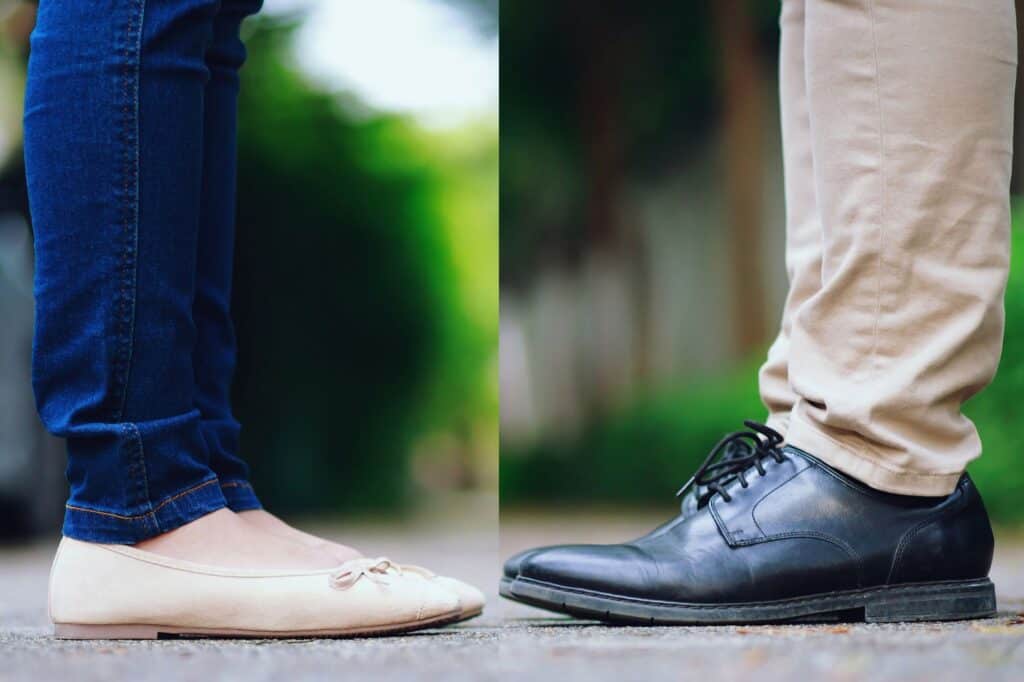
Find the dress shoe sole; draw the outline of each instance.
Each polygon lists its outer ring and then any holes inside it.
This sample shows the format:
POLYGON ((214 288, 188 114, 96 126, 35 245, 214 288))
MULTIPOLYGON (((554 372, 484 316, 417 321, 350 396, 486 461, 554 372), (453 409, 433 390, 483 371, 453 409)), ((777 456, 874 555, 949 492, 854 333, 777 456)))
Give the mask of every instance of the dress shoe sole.
POLYGON ((514 600, 516 599, 512 592, 512 585, 515 579, 504 575, 499 582, 499 595, 506 598, 514 600))
POLYGON ((835 592, 773 601, 713 605, 657 601, 633 598, 568 587, 520 577, 510 583, 503 596, 533 606, 582 618, 614 622, 656 625, 690 625, 798 622, 861 622, 876 623, 963 620, 990 617, 997 613, 994 586, 989 579, 909 584, 835 592))
POLYGON ((463 619, 462 615, 444 614, 430 619, 423 619, 390 625, 359 628, 316 630, 274 631, 224 628, 207 628, 152 625, 146 624, 119 624, 115 625, 93 624, 66 624, 58 623, 54 625, 54 635, 59 639, 94 640, 204 639, 209 638, 255 639, 340 638, 353 638, 400 634, 432 627, 444 626, 463 619))

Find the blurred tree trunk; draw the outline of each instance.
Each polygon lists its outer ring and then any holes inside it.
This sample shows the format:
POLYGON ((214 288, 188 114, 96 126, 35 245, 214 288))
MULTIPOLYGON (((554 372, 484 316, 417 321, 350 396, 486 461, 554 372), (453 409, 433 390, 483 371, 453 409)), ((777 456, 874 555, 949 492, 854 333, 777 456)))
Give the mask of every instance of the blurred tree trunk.
POLYGON ((590 411, 599 411, 620 397, 622 365, 629 364, 634 382, 647 373, 649 310, 648 265, 639 232, 623 227, 620 219, 626 178, 623 109, 623 83, 630 71, 629 44, 643 38, 631 29, 630 11, 611 3, 593 3, 586 0, 570 2, 565 17, 575 37, 580 74, 577 113, 585 163, 585 234, 583 242, 583 258, 605 258, 622 264, 627 268, 632 311, 630 329, 632 357, 607 359, 618 366, 598 366, 586 380, 591 383, 588 399, 590 411))
POLYGON ((625 183, 623 124, 623 41, 615 7, 609 4, 576 0, 566 4, 564 18, 572 33, 575 56, 579 64, 580 80, 577 86, 577 110, 586 184, 584 194, 584 230, 579 244, 584 286, 589 303, 586 312, 589 327, 581 340, 589 347, 584 351, 585 362, 581 385, 585 410, 593 415, 600 414, 613 403, 621 390, 623 358, 608 356, 605 335, 609 321, 602 316, 609 314, 601 297, 606 291, 600 285, 609 263, 622 263, 628 256, 628 247, 621 224, 623 190, 625 183))
POLYGON ((762 68, 757 50, 757 40, 750 11, 745 0, 717 0, 712 4, 714 29, 719 50, 725 162, 724 194, 727 204, 731 286, 731 320, 737 351, 744 356, 760 348, 765 339, 766 321, 763 296, 764 280, 761 266, 763 141, 761 129, 763 125, 762 68))
POLYGON ((581 376, 582 404, 589 418, 593 419, 612 403, 615 392, 614 369, 599 350, 603 347, 599 306, 590 268, 595 263, 613 257, 618 247, 618 200, 623 177, 621 165, 619 78, 618 42, 607 21, 607 7, 600 5, 590 6, 586 0, 578 0, 569 15, 578 21, 577 46, 580 69, 577 112, 585 168, 584 217, 585 222, 580 259, 590 301, 584 323, 591 327, 579 340, 586 346, 581 357, 584 369, 581 376))
POLYGON ((617 214, 619 196, 623 181, 621 126, 621 84, 622 66, 620 56, 621 44, 604 7, 586 2, 577 2, 578 9, 570 14, 578 21, 579 29, 577 37, 581 70, 579 93, 578 115, 582 142, 585 156, 587 185, 585 213, 587 248, 611 248, 618 236, 617 214))

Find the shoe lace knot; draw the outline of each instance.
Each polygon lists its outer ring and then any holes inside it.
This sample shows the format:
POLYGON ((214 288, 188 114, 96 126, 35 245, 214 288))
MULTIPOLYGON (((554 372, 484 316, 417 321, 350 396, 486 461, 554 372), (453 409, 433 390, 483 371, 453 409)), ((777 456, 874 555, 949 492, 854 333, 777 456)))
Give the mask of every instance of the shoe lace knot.
POLYGON ((745 472, 753 465, 762 477, 766 472, 763 462, 769 457, 780 463, 786 458, 781 449, 784 438, 779 432, 765 425, 748 420, 743 422, 748 430, 739 431, 726 435, 713 447, 701 465, 677 493, 677 497, 683 495, 695 484, 698 488, 698 507, 704 507, 714 494, 719 494, 725 502, 730 502, 732 498, 725 488, 734 480, 738 480, 743 488, 749 487, 745 472))
POLYGON ((385 557, 376 558, 360 558, 351 560, 342 565, 337 571, 331 574, 331 585, 337 589, 345 590, 350 588, 363 578, 379 584, 389 584, 391 576, 402 575, 400 566, 385 557))

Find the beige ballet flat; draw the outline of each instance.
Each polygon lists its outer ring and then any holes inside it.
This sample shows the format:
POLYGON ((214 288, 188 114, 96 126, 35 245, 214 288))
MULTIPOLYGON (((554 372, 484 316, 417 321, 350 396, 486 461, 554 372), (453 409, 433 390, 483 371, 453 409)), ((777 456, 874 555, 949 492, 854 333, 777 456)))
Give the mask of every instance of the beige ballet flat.
POLYGON ((462 581, 450 577, 437 575, 423 567, 412 565, 402 564, 401 568, 404 574, 410 574, 419 575, 448 590, 458 598, 460 605, 460 612, 455 622, 461 622, 478 616, 482 614, 486 601, 484 594, 477 588, 462 581))
POLYGON ((412 575, 421 577, 455 595, 459 599, 460 610, 456 618, 451 622, 461 622, 479 616, 482 612, 486 602, 486 598, 480 590, 462 581, 450 577, 440 576, 424 567, 410 564, 397 564, 382 558, 364 558, 353 560, 359 565, 375 565, 400 575, 412 575))
POLYGON ((56 637, 78 639, 152 639, 162 636, 238 637, 277 638, 365 636, 403 632, 449 623, 462 617, 462 609, 454 592, 415 572, 395 571, 387 560, 354 560, 332 570, 303 571, 222 569, 173 559, 127 546, 91 543, 63 538, 51 569, 49 607, 56 637))

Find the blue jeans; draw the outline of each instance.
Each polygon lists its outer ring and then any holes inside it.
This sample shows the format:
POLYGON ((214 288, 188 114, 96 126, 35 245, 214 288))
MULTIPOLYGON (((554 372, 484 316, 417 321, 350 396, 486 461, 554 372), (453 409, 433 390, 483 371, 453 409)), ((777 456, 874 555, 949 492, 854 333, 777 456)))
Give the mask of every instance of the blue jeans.
POLYGON ((64 535, 86 541, 133 543, 173 529, 225 506, 238 510, 259 508, 239 452, 239 426, 230 409, 229 390, 235 363, 235 340, 229 309, 234 231, 238 73, 246 55, 238 33, 243 19, 259 9, 259 0, 41 0, 31 51, 25 113, 25 155, 36 250, 36 324, 33 354, 33 381, 39 413, 50 432, 67 439, 70 494, 64 521, 64 535))

